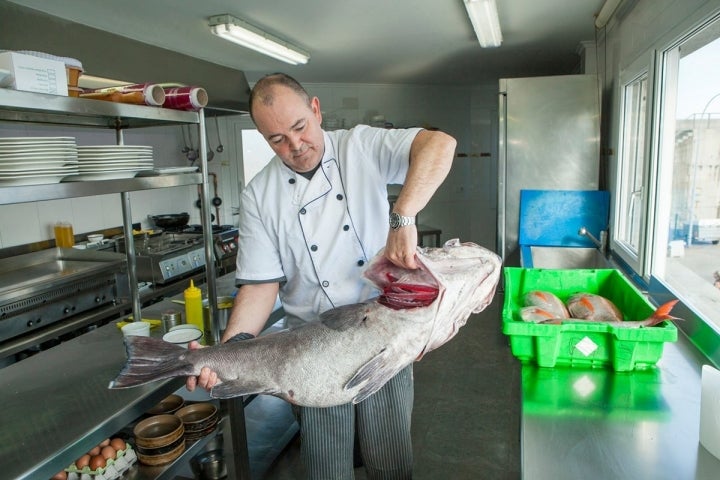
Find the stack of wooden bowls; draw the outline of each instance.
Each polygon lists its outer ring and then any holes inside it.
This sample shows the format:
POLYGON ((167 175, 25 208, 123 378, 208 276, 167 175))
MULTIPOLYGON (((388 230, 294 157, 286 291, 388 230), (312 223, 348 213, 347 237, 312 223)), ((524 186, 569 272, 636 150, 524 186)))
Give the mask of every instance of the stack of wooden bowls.
POLYGON ((219 416, 217 407, 213 403, 202 402, 188 405, 181 408, 174 413, 182 421, 184 428, 186 441, 191 442, 207 435, 214 431, 217 426, 219 416))
POLYGON ((153 466, 167 464, 174 460, 184 452, 185 448, 184 426, 182 421, 178 416, 170 414, 162 414, 149 417, 141 421, 134 427, 135 447, 138 459, 142 464, 153 466))

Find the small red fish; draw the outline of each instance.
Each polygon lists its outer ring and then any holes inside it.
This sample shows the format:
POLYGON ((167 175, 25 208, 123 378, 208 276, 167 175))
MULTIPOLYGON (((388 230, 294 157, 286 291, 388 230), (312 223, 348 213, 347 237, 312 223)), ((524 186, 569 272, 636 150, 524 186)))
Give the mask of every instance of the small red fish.
MULTIPOLYGON (((682 320, 681 318, 675 317, 670 315, 670 312, 678 301, 677 299, 665 303, 656 309, 654 313, 651 316, 644 320, 628 320, 624 321, 620 320, 597 320, 585 318, 571 318, 566 321, 579 322, 595 322, 607 324, 617 327, 630 328, 652 327, 666 321, 682 320)), ((543 323, 557 324, 559 323, 556 319, 542 322, 543 323)))
POLYGON ((528 306, 521 308, 520 313, 521 319, 526 322, 539 323, 547 323, 552 320, 557 320, 566 319, 567 317, 560 318, 553 313, 538 306, 528 306))
POLYGON ((599 295, 588 293, 579 293, 568 297, 567 306, 571 318, 576 319, 581 319, 593 321, 603 321, 608 322, 623 321, 623 316, 619 309, 608 299, 599 295))
POLYGON ((553 293, 545 291, 532 290, 534 291, 528 291, 524 296, 523 300, 526 307, 535 306, 553 315, 553 318, 569 318, 570 315, 564 303, 553 293))

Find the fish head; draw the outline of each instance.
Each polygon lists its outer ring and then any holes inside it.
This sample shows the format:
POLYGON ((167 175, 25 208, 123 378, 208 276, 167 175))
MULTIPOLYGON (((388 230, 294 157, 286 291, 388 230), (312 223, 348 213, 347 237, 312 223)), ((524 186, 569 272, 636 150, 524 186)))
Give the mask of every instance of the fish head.
POLYGON ((408 291, 416 291, 418 295, 433 287, 437 289, 437 294, 431 304, 420 307, 432 310, 432 327, 426 346, 421 355, 440 346, 450 340, 466 322, 470 314, 482 311, 491 303, 500 277, 502 262, 498 255, 485 248, 473 243, 453 239, 448 241, 440 248, 425 248, 419 247, 416 255, 419 268, 415 270, 404 269, 394 265, 380 253, 365 272, 366 278, 382 291, 387 289, 393 282, 408 286, 408 291))

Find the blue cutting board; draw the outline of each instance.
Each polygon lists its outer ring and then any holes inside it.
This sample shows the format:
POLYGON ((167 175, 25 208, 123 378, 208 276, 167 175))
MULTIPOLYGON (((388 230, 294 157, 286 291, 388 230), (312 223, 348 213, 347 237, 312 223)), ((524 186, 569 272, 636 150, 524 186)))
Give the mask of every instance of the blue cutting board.
POLYGON ((609 210, 609 193, 605 191, 589 190, 521 190, 519 229, 519 246, 596 247, 590 239, 578 234, 580 227, 585 226, 589 232, 599 239, 601 230, 606 230, 608 226, 609 210))

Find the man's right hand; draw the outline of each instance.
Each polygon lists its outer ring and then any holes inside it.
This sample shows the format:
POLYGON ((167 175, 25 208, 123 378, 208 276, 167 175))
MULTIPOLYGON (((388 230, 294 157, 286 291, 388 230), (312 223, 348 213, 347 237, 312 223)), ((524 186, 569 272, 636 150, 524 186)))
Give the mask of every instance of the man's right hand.
MULTIPOLYGON (((217 374, 208 367, 203 367, 199 375, 197 376, 188 376, 186 382, 186 389, 191 392, 198 386, 207 390, 208 391, 218 383, 218 379, 217 374)), ((191 350, 203 348, 197 341, 191 341, 187 348, 191 350)))

